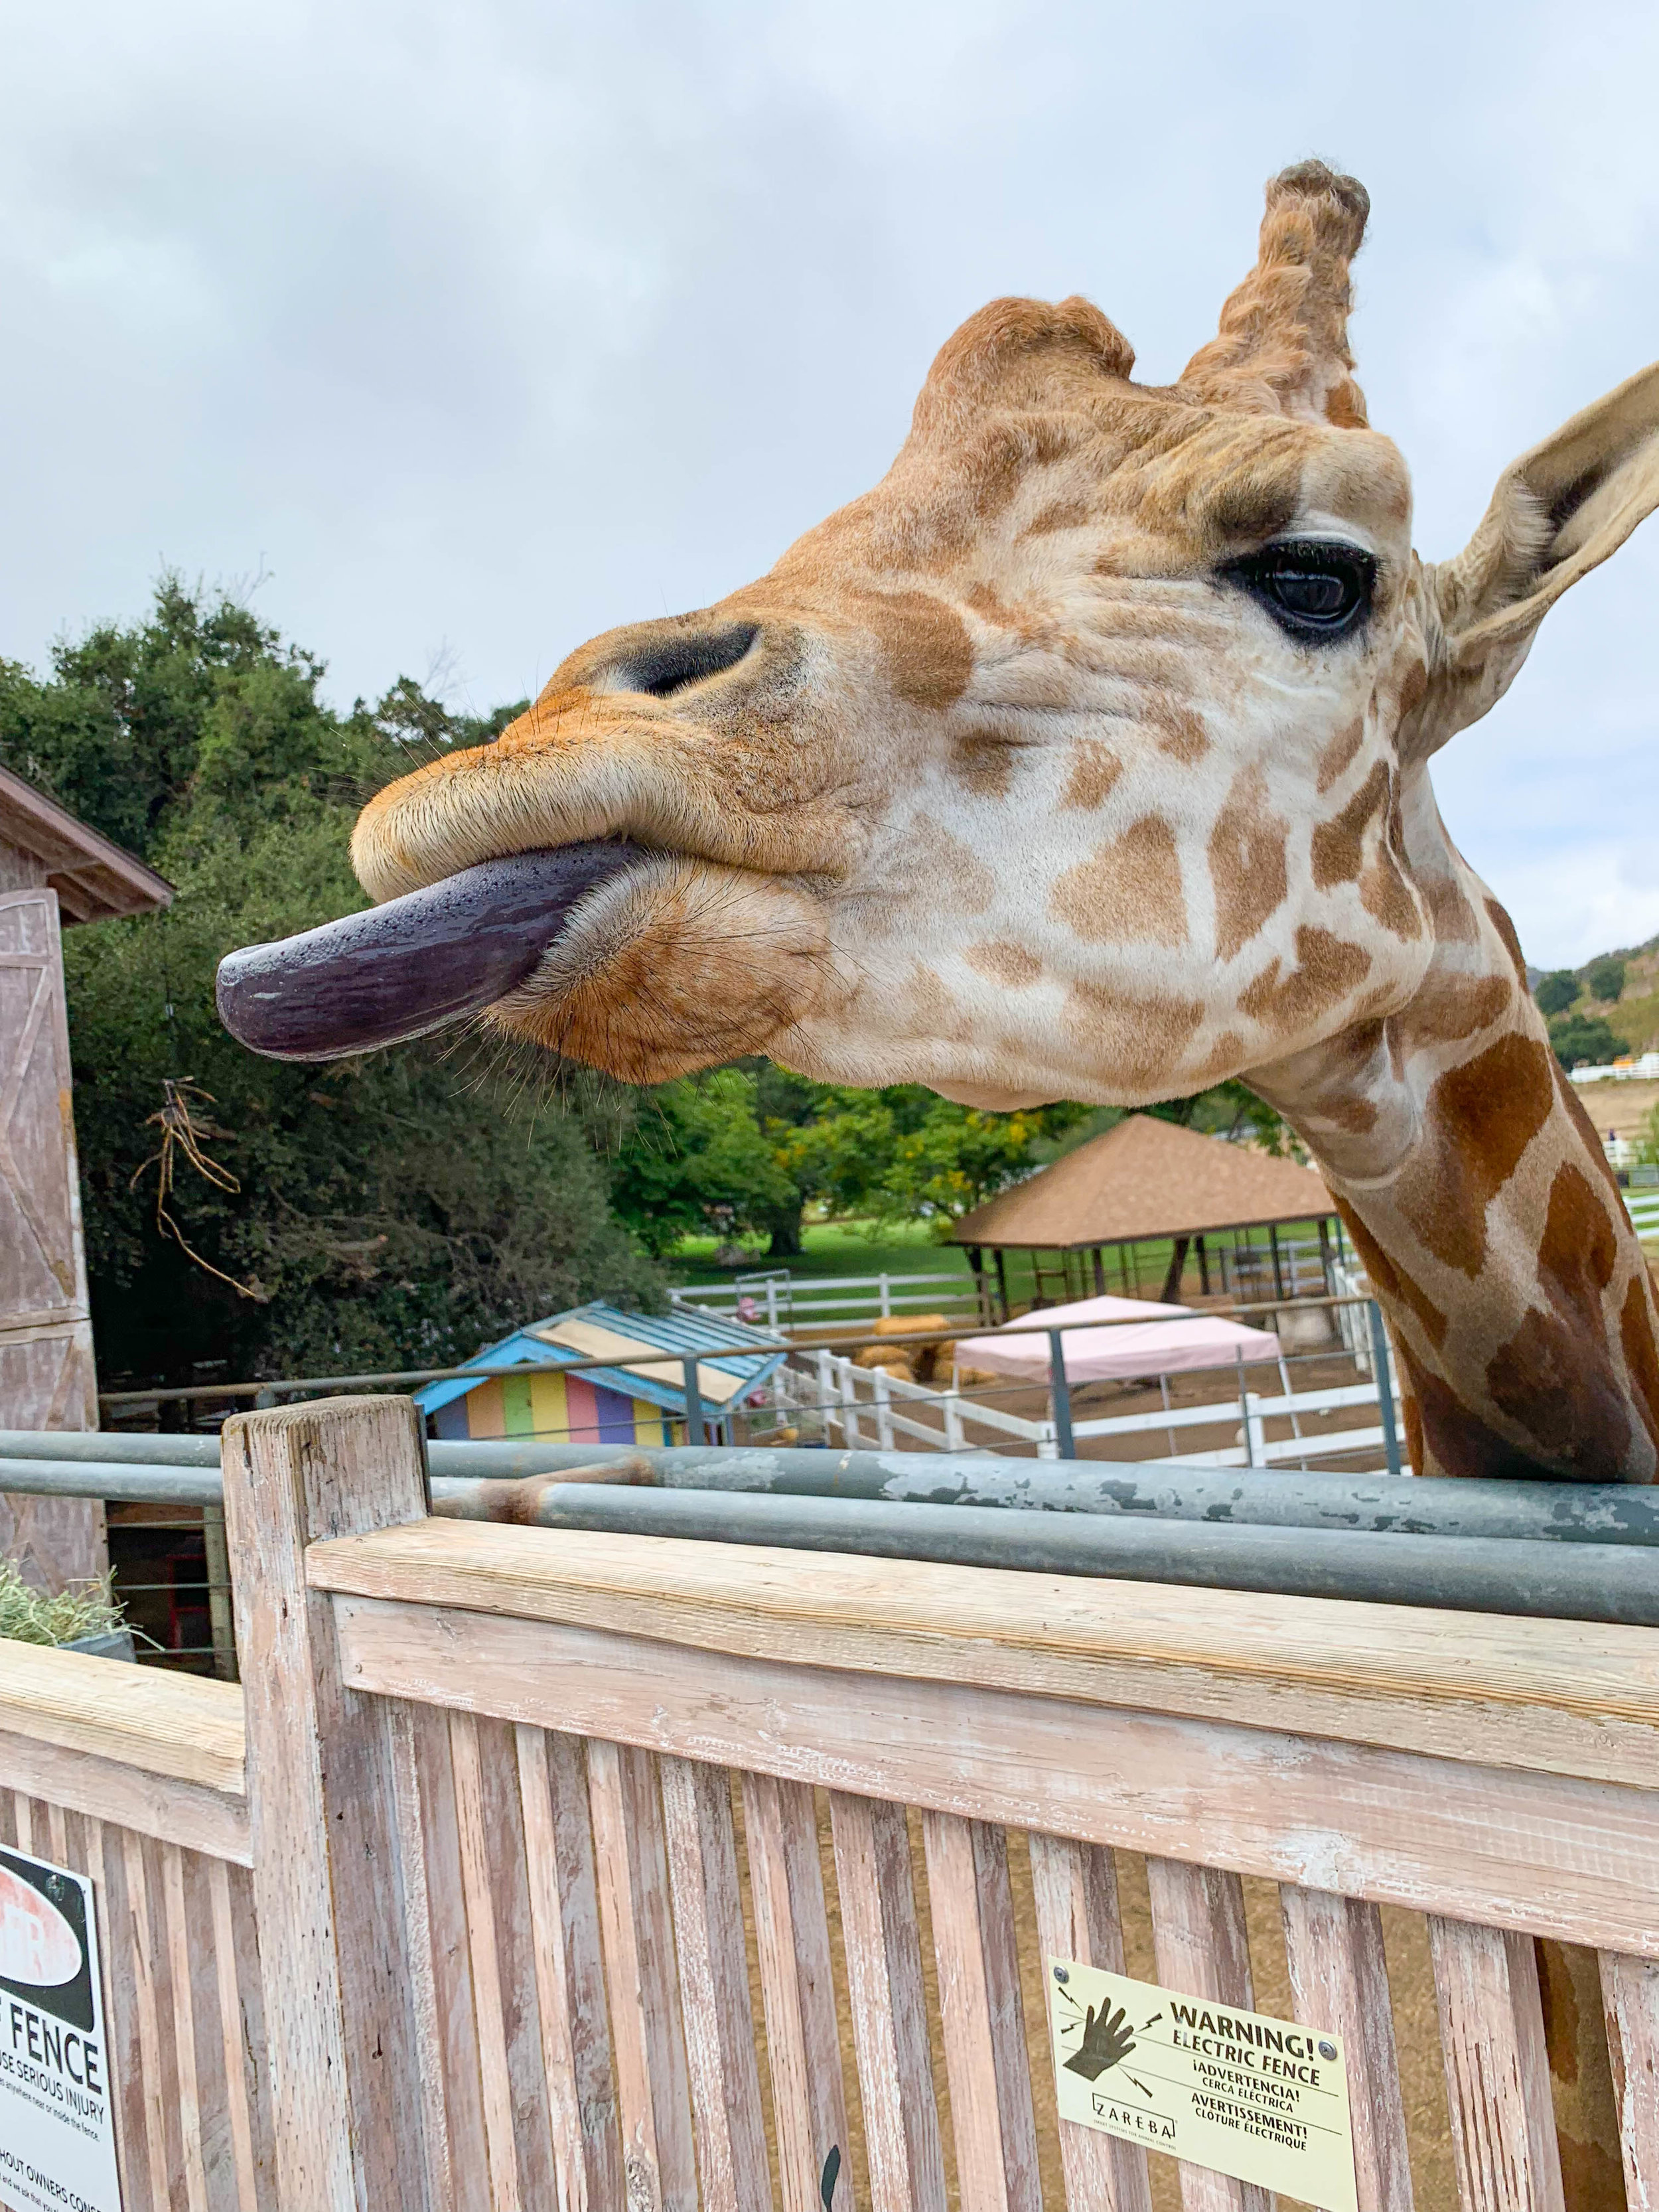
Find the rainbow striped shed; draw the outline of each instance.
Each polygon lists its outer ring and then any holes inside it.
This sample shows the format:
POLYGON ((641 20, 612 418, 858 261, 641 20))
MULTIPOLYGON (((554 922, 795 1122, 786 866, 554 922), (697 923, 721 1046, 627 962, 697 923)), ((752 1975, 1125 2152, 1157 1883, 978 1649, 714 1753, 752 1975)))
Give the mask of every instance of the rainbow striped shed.
POLYGON ((777 1339, 739 1322, 679 1309, 660 1317, 633 1314, 596 1302, 531 1324, 476 1354, 467 1365, 523 1367, 525 1374, 436 1382, 415 1394, 432 1437, 445 1439, 537 1438, 556 1442, 670 1444, 684 1441, 684 1356, 699 1354, 696 1382, 706 1426, 713 1431, 746 1397, 763 1385, 787 1355, 777 1339), (560 1371, 572 1361, 613 1356, 617 1364, 572 1376, 560 1371), (726 1353, 733 1342, 751 1342, 760 1348, 755 1357, 726 1353))

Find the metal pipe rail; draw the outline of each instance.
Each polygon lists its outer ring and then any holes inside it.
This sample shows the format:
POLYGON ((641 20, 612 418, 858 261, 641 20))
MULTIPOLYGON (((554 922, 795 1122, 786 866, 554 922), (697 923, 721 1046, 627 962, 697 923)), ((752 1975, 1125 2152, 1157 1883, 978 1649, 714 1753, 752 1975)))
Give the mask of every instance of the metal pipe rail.
MULTIPOLYGON (((652 1448, 506 1441, 432 1441, 425 1448, 435 1498, 459 1495, 477 1481, 516 1482, 592 1468, 645 1464, 659 1489, 1018 1511, 1371 1534, 1650 1547, 1659 1546, 1659 1486, 1558 1483, 1522 1480, 1322 1475, 1243 1469, 1206 1470, 1156 1462, 1041 1462, 977 1453, 951 1455, 752 1446, 652 1448)), ((220 1438, 0 1431, 0 1490, 186 1504, 218 1503, 220 1438)))
MULTIPOLYGON (((1514 1535, 1413 1534, 1385 1510, 1383 1528, 1329 1528, 1303 1520, 1136 1519, 1119 1510, 1097 1512, 736 1489, 648 1487, 565 1480, 542 1473, 505 1483, 478 1475, 432 1477, 432 1508, 442 1517, 507 1519, 518 1523, 1042 1571, 1635 1626, 1659 1626, 1659 1571, 1651 1535, 1607 1541, 1514 1535)), ((44 1458, 0 1459, 0 1489, 218 1505, 223 1493, 218 1468, 44 1458)))

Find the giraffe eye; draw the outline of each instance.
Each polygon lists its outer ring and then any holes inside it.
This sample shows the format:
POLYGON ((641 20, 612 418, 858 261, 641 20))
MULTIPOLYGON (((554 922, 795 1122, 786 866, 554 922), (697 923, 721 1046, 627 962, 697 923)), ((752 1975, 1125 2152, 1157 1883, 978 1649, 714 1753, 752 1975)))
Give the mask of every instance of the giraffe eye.
POLYGON ((1299 639, 1328 639, 1344 635, 1358 625, 1370 611, 1376 574, 1376 558, 1361 548, 1331 541, 1282 541, 1230 563, 1226 573, 1252 594, 1287 632, 1299 639))

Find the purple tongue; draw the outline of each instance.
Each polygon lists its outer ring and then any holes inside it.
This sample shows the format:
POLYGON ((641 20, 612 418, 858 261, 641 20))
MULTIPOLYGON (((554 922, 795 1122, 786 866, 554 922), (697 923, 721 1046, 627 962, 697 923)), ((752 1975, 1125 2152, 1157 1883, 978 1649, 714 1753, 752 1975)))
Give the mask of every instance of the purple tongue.
POLYGON ((221 1022, 240 1042, 267 1057, 316 1061, 362 1053, 420 1036, 503 997, 526 980, 568 923, 573 908, 586 893, 645 855, 623 842, 588 842, 481 862, 422 890, 276 943, 249 946, 226 956, 217 969, 216 1000, 221 1022))

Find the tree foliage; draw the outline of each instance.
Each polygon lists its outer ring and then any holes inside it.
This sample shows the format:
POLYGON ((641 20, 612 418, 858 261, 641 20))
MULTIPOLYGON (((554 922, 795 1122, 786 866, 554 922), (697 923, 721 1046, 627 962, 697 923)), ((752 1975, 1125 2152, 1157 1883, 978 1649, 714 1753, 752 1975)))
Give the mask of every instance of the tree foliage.
POLYGON ((188 1381, 204 1366, 252 1376, 447 1364, 528 1316, 599 1294, 635 1302, 654 1297, 659 1278, 608 1209, 605 1175, 577 1117, 555 1109, 514 1120, 461 1060, 428 1043, 319 1067, 256 1060, 223 1034, 213 1009, 213 973, 228 949, 301 929, 364 903, 345 859, 350 825, 364 795, 433 750, 483 741, 514 709, 483 721, 454 716, 405 681, 377 706, 337 716, 318 696, 321 665, 229 599, 197 593, 167 578, 146 623, 102 629, 58 650, 48 678, 0 667, 0 760, 156 866, 178 889, 169 913, 70 930, 64 945, 94 1316, 103 1373, 188 1381), (193 1081, 203 1152, 239 1186, 222 1188, 180 1158, 170 1216, 203 1266, 191 1259, 157 1214, 157 1115, 170 1082, 193 1081))
POLYGON ((1576 1012, 1557 1017, 1547 1024, 1551 1043, 1562 1066, 1568 1071, 1581 1064, 1606 1065, 1631 1050, 1627 1041, 1615 1033, 1604 1018, 1576 1012))
POLYGON ((1585 981, 1592 999, 1603 1003, 1614 1004, 1622 994, 1626 981, 1626 971, 1625 961, 1613 956, 1604 956, 1591 962, 1585 972, 1585 981))
POLYGON ((1534 996, 1540 1010, 1547 1018, 1564 1013, 1580 996, 1581 986, 1576 975, 1567 969, 1547 973, 1540 980, 1534 996))

